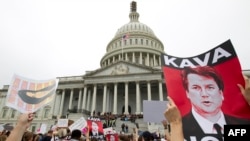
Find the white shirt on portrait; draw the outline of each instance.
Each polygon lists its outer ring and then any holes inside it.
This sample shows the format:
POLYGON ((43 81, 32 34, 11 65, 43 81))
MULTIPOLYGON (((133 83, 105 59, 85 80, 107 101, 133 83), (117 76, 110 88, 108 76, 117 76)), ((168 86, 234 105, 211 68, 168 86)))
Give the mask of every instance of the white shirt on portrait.
MULTIPOLYGON (((192 113, 194 117, 202 129, 204 133, 211 134, 211 133, 213 134, 217 134, 217 133, 213 126, 215 123, 212 122, 208 120, 200 115, 192 108, 192 113)), ((222 128, 222 134, 224 130, 223 128, 225 124, 226 126, 226 123, 224 115, 221 111, 220 113, 221 115, 219 119, 216 123, 220 125, 222 128)))

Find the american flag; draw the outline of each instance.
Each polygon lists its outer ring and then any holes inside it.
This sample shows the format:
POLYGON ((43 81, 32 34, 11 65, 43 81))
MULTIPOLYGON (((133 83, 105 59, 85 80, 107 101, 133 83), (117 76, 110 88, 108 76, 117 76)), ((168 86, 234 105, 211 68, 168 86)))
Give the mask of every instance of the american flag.
POLYGON ((127 40, 129 36, 128 32, 127 34, 126 34, 122 36, 122 40, 127 40))

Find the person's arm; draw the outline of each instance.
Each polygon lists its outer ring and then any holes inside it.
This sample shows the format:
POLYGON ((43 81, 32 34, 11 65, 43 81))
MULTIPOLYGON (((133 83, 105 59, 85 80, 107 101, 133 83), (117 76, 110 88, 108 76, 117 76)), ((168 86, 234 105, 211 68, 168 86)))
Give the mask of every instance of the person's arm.
POLYGON ((138 141, 138 128, 136 127, 137 128, 133 128, 133 141, 138 141))
POLYGON ((34 116, 33 113, 28 113, 30 114, 21 114, 17 122, 17 124, 13 130, 11 132, 6 141, 21 141, 22 139, 22 137, 24 133, 30 125, 32 121, 34 116))
POLYGON ((182 126, 182 118, 179 110, 172 99, 168 96, 168 101, 169 101, 167 105, 167 109, 165 110, 164 115, 167 120, 170 124, 171 132, 170 130, 170 135, 171 141, 184 141, 184 138, 182 126))
POLYGON ((90 141, 89 131, 90 133, 89 128, 87 125, 86 129, 86 132, 84 133, 86 140, 86 141, 90 141))
POLYGON ((167 141, 170 141, 171 140, 170 133, 169 125, 167 121, 168 120, 163 120, 162 123, 164 128, 165 138, 167 141))
POLYGON ((242 94, 245 99, 249 105, 250 107, 250 85, 249 78, 247 76, 243 75, 243 76, 245 80, 245 88, 240 84, 238 84, 238 88, 239 87, 242 94))

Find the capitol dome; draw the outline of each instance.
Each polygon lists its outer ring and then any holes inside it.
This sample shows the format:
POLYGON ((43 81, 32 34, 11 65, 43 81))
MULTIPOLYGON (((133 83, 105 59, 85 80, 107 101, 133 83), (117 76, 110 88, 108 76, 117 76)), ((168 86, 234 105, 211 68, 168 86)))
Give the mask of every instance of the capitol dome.
POLYGON ((151 28, 145 24, 139 22, 139 14, 137 11, 136 2, 132 1, 134 2, 131 2, 129 18, 130 18, 130 22, 124 25, 118 29, 114 37, 108 44, 106 48, 106 53, 102 58, 100 62, 101 67, 105 67, 111 65, 116 62, 121 61, 126 61, 132 63, 138 64, 151 67, 156 67, 160 68, 161 64, 161 54, 164 53, 164 48, 163 44, 156 36, 151 28))
POLYGON ((118 30, 115 35, 116 36, 120 37, 121 36, 128 33, 137 33, 144 34, 152 36, 156 37, 155 36, 153 30, 145 24, 142 23, 137 21, 130 21, 129 23, 124 25, 120 28, 118 30))

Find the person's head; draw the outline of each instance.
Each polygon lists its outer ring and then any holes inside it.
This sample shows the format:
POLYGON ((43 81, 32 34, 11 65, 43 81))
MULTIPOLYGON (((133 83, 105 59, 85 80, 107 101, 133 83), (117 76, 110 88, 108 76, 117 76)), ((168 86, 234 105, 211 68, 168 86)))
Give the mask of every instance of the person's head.
POLYGON ((27 131, 23 134, 22 141, 32 141, 33 139, 33 133, 29 131, 27 131))
POLYGON ((96 132, 98 132, 98 128, 99 128, 97 123, 94 121, 92 121, 92 132, 98 133, 96 132))
POLYGON ((53 132, 53 130, 49 130, 47 133, 47 136, 52 136, 53 132))
POLYGON ((66 128, 60 128, 58 131, 57 136, 60 138, 58 139, 63 139, 67 137, 68 133, 66 128))
POLYGON ((71 134, 71 139, 75 139, 80 140, 82 134, 80 130, 76 129, 74 129, 71 134))
POLYGON ((7 135, 0 135, 0 141, 6 141, 7 139, 7 135))
POLYGON ((143 134, 139 136, 138 141, 150 141, 154 140, 153 136, 149 131, 145 131, 142 133, 143 134))
POLYGON ((187 96, 190 100, 193 107, 195 111, 201 114, 217 114, 221 109, 222 102, 224 99, 223 95, 224 85, 221 77, 213 67, 205 66, 198 66, 200 67, 192 68, 184 68, 182 72, 182 82, 184 87, 186 91, 187 96))
POLYGON ((33 134, 33 138, 32 141, 39 141, 40 140, 40 136, 37 134, 33 134))

